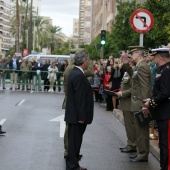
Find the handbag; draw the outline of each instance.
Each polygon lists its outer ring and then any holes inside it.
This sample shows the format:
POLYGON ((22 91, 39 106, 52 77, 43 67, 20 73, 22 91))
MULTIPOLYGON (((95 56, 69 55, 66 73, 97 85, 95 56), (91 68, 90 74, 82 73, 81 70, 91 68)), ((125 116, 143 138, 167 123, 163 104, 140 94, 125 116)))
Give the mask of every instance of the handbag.
POLYGON ((139 126, 143 126, 149 124, 149 122, 153 119, 151 114, 150 113, 146 116, 144 115, 142 111, 138 111, 140 112, 135 112, 134 115, 139 125, 139 126))
POLYGON ((103 92, 104 93, 108 95, 115 96, 117 96, 117 94, 113 91, 108 90, 104 89, 103 92))

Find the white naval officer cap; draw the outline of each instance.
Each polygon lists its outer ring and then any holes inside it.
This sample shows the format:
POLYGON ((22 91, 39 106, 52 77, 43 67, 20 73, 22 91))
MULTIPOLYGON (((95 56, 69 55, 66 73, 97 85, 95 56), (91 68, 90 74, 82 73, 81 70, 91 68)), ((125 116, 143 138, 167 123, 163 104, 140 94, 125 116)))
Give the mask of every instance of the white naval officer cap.
POLYGON ((169 53, 170 49, 170 48, 164 47, 162 48, 158 48, 150 50, 152 51, 152 54, 149 55, 153 56, 157 54, 164 53, 169 53))

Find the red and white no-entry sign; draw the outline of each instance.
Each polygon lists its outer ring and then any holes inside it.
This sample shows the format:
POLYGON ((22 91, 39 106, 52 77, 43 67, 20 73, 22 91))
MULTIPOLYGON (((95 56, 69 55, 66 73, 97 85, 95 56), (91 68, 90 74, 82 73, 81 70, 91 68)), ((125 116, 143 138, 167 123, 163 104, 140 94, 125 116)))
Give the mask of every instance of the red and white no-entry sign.
POLYGON ((139 33, 143 33, 147 32, 152 28, 154 24, 154 20, 153 16, 151 12, 145 9, 139 9, 134 12, 133 13, 130 18, 130 23, 132 27, 135 31, 139 33))

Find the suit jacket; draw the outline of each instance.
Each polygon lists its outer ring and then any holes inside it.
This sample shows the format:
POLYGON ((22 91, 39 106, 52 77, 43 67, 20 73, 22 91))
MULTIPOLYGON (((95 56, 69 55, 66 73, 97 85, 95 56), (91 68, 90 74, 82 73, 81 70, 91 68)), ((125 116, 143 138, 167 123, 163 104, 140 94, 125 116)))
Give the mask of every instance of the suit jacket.
MULTIPOLYGON (((13 69, 13 60, 12 58, 9 62, 9 69, 13 69)), ((16 70, 19 70, 19 62, 16 58, 16 63, 17 67, 16 70)))
POLYGON ((76 67, 74 67, 69 76, 67 80, 67 95, 66 104, 65 117, 65 121, 68 123, 74 124, 78 124, 78 121, 85 121, 86 124, 91 124, 91 123, 93 119, 93 111, 94 107, 93 96, 93 91, 89 82, 86 77, 80 69, 76 67))
MULTIPOLYGON (((43 65, 44 64, 40 63, 40 67, 39 67, 37 62, 35 62, 34 66, 34 70, 43 70, 43 65)), ((33 74, 36 75, 36 72, 33 74)))
POLYGON ((149 67, 145 60, 139 61, 133 71, 132 68, 129 67, 129 65, 126 65, 126 69, 128 73, 132 78, 132 82, 131 97, 131 111, 133 112, 140 111, 143 106, 144 106, 142 102, 143 101, 137 100, 135 101, 133 98, 133 96, 136 96, 141 99, 145 99, 150 97, 150 90, 151 76, 151 72, 149 67))
MULTIPOLYGON (((63 82, 64 86, 65 97, 62 105, 62 109, 63 109, 67 108, 64 106, 66 106, 66 102, 67 90, 67 80, 70 73, 74 67, 74 64, 72 63, 70 63, 67 67, 65 71, 64 72, 63 77, 64 75, 64 84, 63 82)), ((94 74, 93 67, 93 63, 91 59, 90 62, 90 63, 87 69, 87 70, 84 71, 85 76, 88 77, 92 77, 94 74)))

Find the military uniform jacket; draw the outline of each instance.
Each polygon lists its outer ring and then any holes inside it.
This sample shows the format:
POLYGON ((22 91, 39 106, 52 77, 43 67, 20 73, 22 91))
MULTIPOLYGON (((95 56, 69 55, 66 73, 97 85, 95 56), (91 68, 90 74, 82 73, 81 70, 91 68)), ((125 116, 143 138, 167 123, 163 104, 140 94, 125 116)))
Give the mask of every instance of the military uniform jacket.
POLYGON ((170 119, 170 62, 166 64, 159 67, 158 72, 157 72, 153 87, 152 95, 150 105, 153 117, 157 120, 165 120, 170 119))
POLYGON ((88 80, 81 70, 79 68, 75 67, 73 69, 68 77, 67 82, 67 95, 66 104, 65 117, 65 121, 68 123, 74 124, 78 124, 78 121, 85 121, 85 124, 89 124, 92 122, 93 118, 93 109, 94 105, 93 96, 93 91, 90 84, 88 80))
POLYGON ((120 98, 119 109, 125 111, 131 111, 131 79, 128 73, 126 72, 125 72, 123 77, 122 80, 121 85, 122 97, 120 98))
POLYGON ((150 90, 151 76, 151 72, 149 67, 145 60, 141 60, 139 63, 138 62, 136 66, 132 71, 132 68, 130 68, 129 64, 125 66, 129 75, 131 75, 132 79, 131 99, 131 110, 132 112, 141 111, 141 108, 145 105, 143 105, 142 101, 138 100, 136 102, 133 98, 133 96, 136 96, 141 99, 145 99, 150 97, 150 90))

